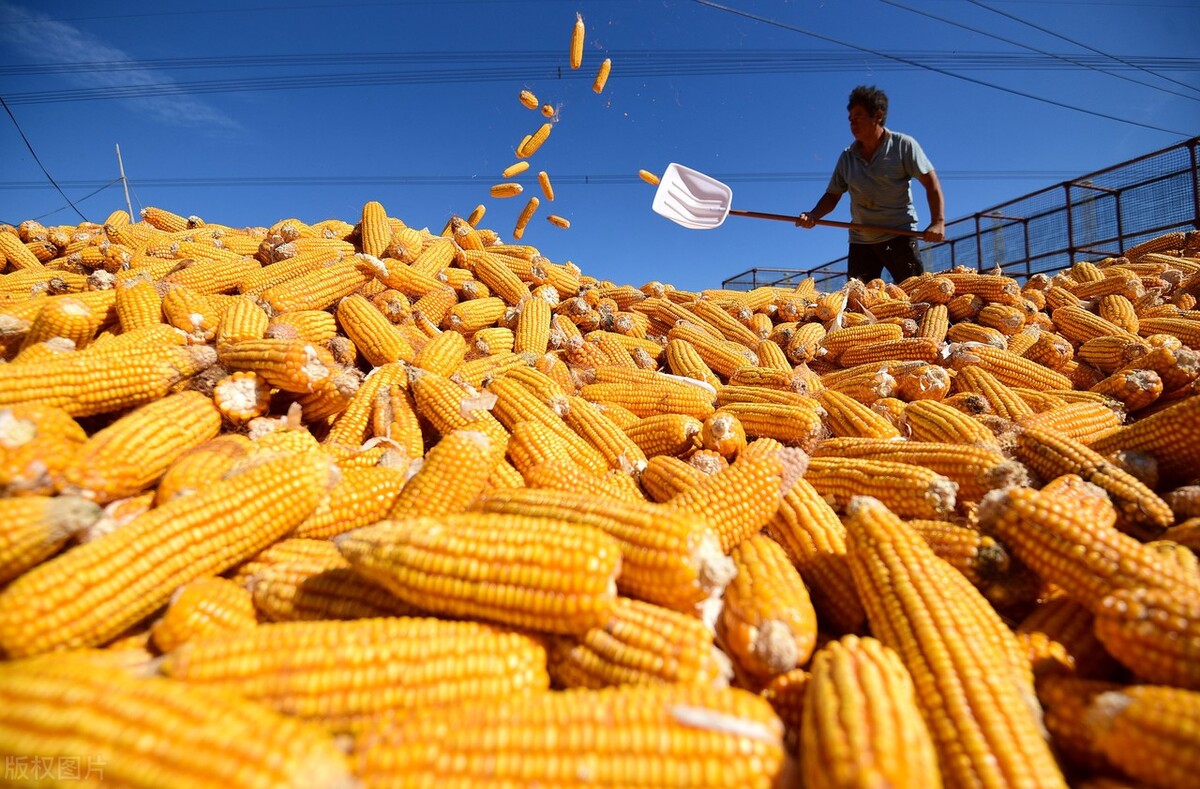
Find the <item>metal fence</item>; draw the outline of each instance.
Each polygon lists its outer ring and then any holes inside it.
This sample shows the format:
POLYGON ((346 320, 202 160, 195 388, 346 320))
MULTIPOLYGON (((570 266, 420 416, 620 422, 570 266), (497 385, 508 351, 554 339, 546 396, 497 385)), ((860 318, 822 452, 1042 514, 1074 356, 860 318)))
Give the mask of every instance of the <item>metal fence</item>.
MULTIPOLYGON (((920 252, 926 271, 940 271, 963 265, 982 271, 999 270, 1022 281, 1033 273, 1058 271, 1078 261, 1121 255, 1127 248, 1166 232, 1200 228, 1200 175, 1198 171, 1199 136, 1178 144, 1008 201, 946 224, 946 240, 921 246, 920 252)), ((837 288, 847 280, 845 256, 809 269, 753 268, 723 280, 722 288, 745 290, 767 285, 790 286, 812 276, 822 288, 837 288)))

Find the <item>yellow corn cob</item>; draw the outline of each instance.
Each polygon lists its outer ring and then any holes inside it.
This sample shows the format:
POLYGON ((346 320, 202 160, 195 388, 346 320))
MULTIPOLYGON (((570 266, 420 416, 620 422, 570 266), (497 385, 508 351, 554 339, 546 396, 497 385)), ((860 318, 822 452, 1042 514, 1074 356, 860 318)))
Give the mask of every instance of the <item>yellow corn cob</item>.
POLYGON ((601 401, 614 403, 624 407, 641 417, 670 413, 687 415, 701 420, 714 412, 712 392, 701 387, 683 383, 655 374, 651 377, 635 382, 589 384, 580 388, 579 395, 593 402, 601 401))
POLYGON ((668 455, 660 455, 651 458, 639 478, 642 487, 647 493, 650 499, 657 502, 666 502, 678 495, 693 490, 705 475, 715 473, 719 468, 710 469, 702 468, 701 464, 693 463, 668 455))
POLYGON ((737 418, 742 425, 748 438, 774 438, 786 444, 810 450, 822 432, 821 420, 818 411, 809 402, 804 404, 798 403, 787 404, 781 403, 729 402, 721 405, 721 410, 737 418))
MULTIPOLYGON (((1194 656, 1200 648, 1200 595, 1196 591, 1193 572, 1188 574, 1192 585, 1178 584, 1173 589, 1166 578, 1160 579, 1158 585, 1147 584, 1143 589, 1128 585, 1115 589, 1093 610, 1096 615, 1095 630, 1097 637, 1111 655, 1146 681, 1191 690, 1200 690, 1200 674, 1194 656)), ((1177 572, 1178 565, 1172 562, 1163 568, 1177 572)))
POLYGON ((180 586, 173 595, 163 616, 156 620, 151 629, 151 638, 156 648, 162 652, 168 652, 189 640, 216 637, 225 634, 251 629, 258 624, 250 594, 245 588, 227 579, 216 577, 200 579, 180 586))
POLYGON ((369 201, 362 207, 360 230, 360 250, 364 253, 377 257, 381 255, 390 243, 392 232, 385 209, 378 201, 369 201))
POLYGON ((188 497, 173 500, 148 512, 104 538, 80 546, 24 574, 0 593, 0 644, 11 658, 105 642, 165 603, 176 587, 190 580, 222 571, 249 557, 294 528, 315 507, 328 464, 317 456, 280 456, 188 497), (146 545, 165 546, 149 552, 146 545))
POLYGON ((854 496, 868 495, 880 500, 891 510, 902 517, 940 519, 952 512, 955 506, 957 485, 947 478, 927 468, 890 461, 834 457, 813 457, 805 476, 812 486, 836 508, 844 510, 854 496))
MULTIPOLYGON (((1186 346, 1194 350, 1200 350, 1200 322, 1192 318, 1174 317, 1146 317, 1140 321, 1139 334, 1144 337, 1156 334, 1166 334, 1177 338, 1186 346)), ((1193 316, 1197 313, 1193 310, 1189 315, 1193 316)))
POLYGON ((659 182, 659 178, 656 174, 644 169, 639 169, 638 174, 641 179, 653 186, 657 186, 659 182))
POLYGON ((700 447, 699 437, 702 430, 702 422, 694 417, 683 414, 663 414, 646 417, 625 428, 626 433, 634 443, 638 445, 648 458, 659 455, 682 456, 700 447))
POLYGON ((448 781, 463 787, 506 785, 559 785, 581 780, 604 786, 691 786, 763 788, 776 784, 784 767, 783 727, 767 701, 743 690, 677 683, 531 694, 525 697, 432 712, 365 733, 356 745, 355 773, 371 786, 397 785, 410 781, 434 783, 448 781), (500 743, 521 743, 522 758, 509 760, 502 755, 509 746, 500 743), (613 738, 613 731, 641 732, 642 736, 613 738), (571 731, 569 743, 561 735, 571 731))
POLYGON ((977 502, 990 490, 1028 484, 1028 474, 1019 463, 1006 459, 1004 455, 992 449, 948 443, 858 438, 831 438, 822 442, 813 450, 813 457, 852 458, 903 463, 922 467, 948 478, 957 485, 956 497, 959 502, 977 502))
POLYGON ((1168 505, 1143 484, 1129 474, 1107 462, 1102 455, 1079 442, 1038 426, 1024 428, 1018 433, 1015 456, 1046 481, 1067 474, 1075 474, 1105 490, 1121 513, 1131 522, 1151 528, 1164 529, 1173 522, 1173 515, 1168 505))
POLYGON ((518 96, 520 103, 528 109, 535 110, 539 107, 539 102, 535 94, 526 89, 522 89, 518 96))
POLYGON ((802 364, 811 361, 821 349, 821 343, 826 334, 825 328, 819 323, 806 323, 797 327, 795 331, 788 340, 784 348, 785 354, 789 361, 794 364, 802 364))
POLYGON ((793 480, 803 475, 807 456, 795 449, 782 449, 776 452, 745 455, 722 472, 704 478, 693 488, 672 498, 669 507, 703 516, 716 526, 723 550, 727 553, 747 538, 760 530, 777 510, 783 493, 793 480))
POLYGON ((1090 773, 1114 773, 1119 772, 1097 746, 1095 734, 1086 724, 1087 714, 1094 699, 1101 694, 1120 689, 1121 685, 1112 682, 1083 679, 1069 676, 1046 676, 1038 682, 1038 695, 1045 708, 1045 723, 1053 744, 1065 763, 1090 773))
POLYGON ((380 366, 399 360, 412 361, 415 355, 412 346, 401 332, 363 295, 353 294, 342 299, 337 306, 337 319, 343 330, 364 358, 374 366, 380 366))
POLYGON ((416 609, 403 603, 382 587, 370 582, 354 571, 332 542, 325 540, 293 540, 278 543, 306 543, 303 551, 293 551, 294 555, 261 566, 242 580, 252 597, 254 608, 266 619, 272 621, 330 620, 419 615, 416 609))
POLYGON ((204 343, 210 341, 215 337, 219 320, 219 316, 208 296, 179 286, 168 289, 162 300, 162 312, 166 322, 186 333, 190 343, 204 343))
POLYGON ((584 470, 568 458, 554 457, 531 465, 523 464, 519 472, 513 464, 508 466, 516 475, 516 481, 511 483, 494 475, 488 482, 492 489, 523 487, 572 492, 583 490, 592 490, 601 498, 606 497, 622 501, 646 502, 647 498, 636 480, 630 475, 617 471, 611 471, 602 476, 584 470))
POLYGON ((1089 391, 1117 400, 1124 406, 1125 410, 1131 412, 1140 410, 1155 402, 1163 392, 1163 382, 1158 373, 1148 369, 1124 369, 1113 374, 1090 387, 1089 391))
MULTIPOLYGON (((489 252, 466 252, 464 254, 474 271, 476 277, 509 306, 519 305, 523 300, 530 297, 529 287, 515 272, 510 261, 515 259, 489 252)), ((531 198, 532 203, 537 198, 531 198)))
POLYGON ((165 675, 190 686, 241 695, 294 716, 313 720, 332 730, 353 731, 390 716, 440 705, 451 705, 469 699, 497 699, 547 687, 544 650, 533 638, 480 623, 396 617, 341 621, 305 621, 264 624, 254 630, 221 638, 190 641, 166 656, 159 668, 165 675))
POLYGON ((229 370, 254 372, 269 384, 285 391, 300 393, 313 391, 316 386, 335 372, 336 364, 327 350, 300 340, 265 339, 245 340, 218 346, 218 361, 229 370))
POLYGON ((219 294, 233 291, 246 279, 262 268, 261 264, 253 259, 214 248, 185 242, 177 255, 197 258, 162 277, 159 282, 181 287, 203 294, 219 294))
POLYGON ((605 58, 600 65, 594 80, 592 88, 594 92, 599 94, 603 91, 611 70, 611 58, 605 58))
POLYGON ((1098 437, 1089 447, 1103 456, 1121 450, 1134 450, 1144 452, 1154 457, 1165 482, 1184 481, 1194 477, 1196 468, 1200 465, 1200 446, 1191 438, 1200 423, 1200 398, 1190 397, 1176 404, 1098 437))
POLYGON ((138 278, 119 282, 115 285, 116 296, 115 307, 122 331, 129 331, 163 322, 162 305, 162 298, 152 281, 148 279, 138 278))
MULTIPOLYGON (((16 771, 34 754, 45 763, 50 780, 145 787, 156 785, 217 787, 233 785, 297 787, 315 785, 347 789, 355 784, 344 757, 330 735, 315 727, 230 695, 216 694, 157 677, 141 678, 124 671, 112 671, 98 658, 87 653, 6 663, 0 669, 0 751, 10 763, 8 780, 21 781, 16 771)), ((26 782, 36 774, 28 769, 26 782)))
POLYGON ((1060 370, 1066 363, 1074 358, 1074 348, 1065 338, 1051 332, 1039 332, 1035 340, 1020 354, 1025 358, 1040 364, 1052 370, 1060 370))
POLYGON ((908 520, 906 524, 923 538, 935 554, 950 564, 978 589, 998 611, 1005 613, 1026 608, 1037 600, 1040 582, 1023 564, 1012 558, 1007 548, 993 537, 968 526, 962 526, 945 521, 921 520, 908 520))
POLYGON ((739 343, 727 340, 719 336, 713 337, 711 332, 699 329, 695 323, 679 323, 668 331, 667 336, 669 340, 684 340, 693 346, 700 357, 712 372, 726 378, 742 367, 757 364, 757 357, 753 351, 739 343))
POLYGON ((551 316, 550 304, 543 299, 533 298, 522 303, 514 335, 513 350, 517 353, 526 353, 545 354, 548 348, 550 334, 551 316))
POLYGON ((999 444, 994 434, 981 422, 942 402, 929 400, 921 400, 908 403, 901 416, 901 430, 915 441, 935 442, 976 446, 999 451, 999 444))
POLYGON ((0 232, 0 254, 13 270, 38 270, 44 268, 42 262, 21 240, 17 235, 9 232, 0 232))
POLYGON ((513 237, 518 240, 522 238, 526 228, 540 204, 540 199, 535 196, 529 198, 526 204, 518 216, 513 232, 513 237))
POLYGON ((1146 685, 1115 688, 1093 695, 1083 716, 1083 724, 1091 736, 1095 748, 1127 775, 1151 787, 1174 787, 1190 784, 1200 766, 1195 756, 1197 722, 1200 718, 1200 694, 1179 689, 1146 685))
POLYGON ((840 392, 832 390, 823 390, 817 398, 827 413, 826 421, 832 434, 836 436, 885 439, 899 438, 901 434, 892 423, 869 408, 840 392))
POLYGON ((664 350, 664 359, 668 370, 675 375, 704 382, 715 389, 719 389, 721 385, 721 380, 705 360, 693 343, 677 336, 668 340, 664 350))
POLYGON ((1098 438, 1121 425, 1122 417, 1118 412, 1100 403, 1079 402, 1069 403, 1027 416, 1018 421, 1020 425, 1036 427, 1063 437, 1074 439, 1085 445, 1089 445, 1098 438))
MULTIPOLYGON (((1119 666, 1104 649, 1095 635, 1093 614, 1081 605, 1065 595, 1040 602, 1018 625, 1015 630, 1018 636, 1042 636, 1057 649, 1056 661, 1051 673, 1063 669, 1074 676, 1085 679, 1101 679, 1115 676, 1119 666)), ((1040 673, 1035 663, 1035 673, 1040 673)))
POLYGON ((0 370, 0 406, 20 402, 38 402, 59 407, 72 416, 79 417, 128 409, 162 398, 173 387, 211 365, 215 360, 215 351, 205 346, 181 347, 182 336, 172 327, 161 325, 128 332, 101 347, 94 347, 42 365, 8 365, 0 370))
POLYGON ((403 487, 407 476, 403 469, 384 467, 367 467, 363 468, 344 468, 338 481, 330 487, 316 507, 291 533, 292 537, 327 539, 349 530, 370 524, 387 517, 403 487))
POLYGON ((942 400, 949 394, 952 382, 950 373, 940 365, 909 362, 890 368, 896 380, 896 398, 906 401, 925 399, 942 400))
POLYGON ((582 633, 605 622, 612 615, 616 598, 615 580, 620 564, 620 546, 600 530, 563 520, 513 515, 471 513, 383 522, 337 536, 334 541, 356 570, 411 604, 434 613, 482 618, 526 628, 555 633, 582 633))
POLYGON ((439 516, 465 512, 484 489, 488 480, 502 456, 485 434, 468 430, 458 430, 445 435, 426 454, 424 463, 399 494, 386 517, 396 519, 423 516, 439 516))
POLYGON ((1070 379, 1061 373, 1050 369, 1008 351, 983 345, 963 346, 952 346, 949 361, 954 370, 977 364, 1009 387, 1022 387, 1040 390, 1061 389, 1072 389, 1070 379))
POLYGON ((425 370, 445 375, 452 375, 460 366, 467 355, 467 344, 462 334, 456 331, 447 331, 430 339, 413 357, 412 364, 425 370))
POLYGON ((1031 415, 1033 410, 1012 388, 1001 382, 993 375, 981 367, 965 367, 960 369, 954 380, 955 391, 977 393, 986 398, 991 408, 991 412, 1006 419, 1015 420, 1031 415))
POLYGON ((717 411, 702 422, 700 438, 702 447, 707 450, 715 451, 728 460, 732 461, 746 447, 747 441, 744 429, 737 417, 726 412, 717 411))
POLYGON ((87 435, 75 420, 61 408, 38 403, 16 403, 0 409, 0 496, 40 495, 52 493, 61 482, 62 471, 87 439, 87 435))
POLYGON ((803 719, 800 726, 802 746, 800 767, 806 788, 815 789, 869 785, 879 782, 891 787, 941 787, 937 752, 917 702, 913 681, 897 653, 877 640, 849 635, 822 648, 814 658, 811 676, 804 691, 803 719))
POLYGON ((548 670, 556 685, 566 688, 600 688, 612 685, 645 685, 661 683, 680 683, 719 686, 728 684, 729 672, 727 660, 713 643, 712 633, 699 618, 648 603, 621 597, 609 623, 577 637, 552 637, 547 648, 548 670))
POLYGON ((98 505, 75 496, 55 496, 30 495, 17 498, 0 499, 0 584, 5 584, 55 554, 70 538, 83 532, 99 519, 102 513, 98 505))
POLYGON ((20 346, 24 348, 54 338, 63 338, 71 341, 76 349, 81 349, 87 346, 92 340, 104 319, 103 312, 94 310, 77 298, 70 296, 59 296, 46 299, 46 303, 32 322, 20 346))
POLYGON ((572 69, 576 69, 583 65, 583 41, 585 29, 583 23, 583 15, 576 11, 575 16, 575 26, 571 28, 571 41, 570 60, 572 69))
POLYGON ((190 495, 221 479, 240 460, 254 450, 254 443, 242 434, 224 434, 196 446, 184 453, 167 468, 155 489, 154 504, 159 506, 180 495, 190 495))
POLYGON ((293 310, 276 316, 270 319, 263 336, 275 339, 298 339, 315 344, 325 344, 337 335, 337 322, 332 313, 324 310, 293 310))
POLYGON ((1099 522, 1068 499, 1027 488, 1013 488, 988 494, 981 503, 979 515, 982 529, 1002 539, 1013 554, 1040 575, 1060 587, 1071 597, 1097 614, 1105 597, 1118 589, 1144 587, 1161 588, 1197 586, 1195 579, 1176 563, 1105 523, 1099 522))
POLYGON ((567 407, 563 416, 565 423, 597 451, 606 461, 610 468, 629 473, 638 473, 645 467, 647 460, 645 453, 621 428, 590 402, 578 396, 567 398, 567 407))
POLYGON ((741 670, 754 679, 764 682, 775 676, 807 663, 815 646, 817 635, 817 617, 804 584, 782 547, 767 535, 755 533, 733 548, 731 554, 737 573, 724 593, 724 603, 717 625, 718 638, 741 670))
POLYGON ((559 519, 600 529, 618 541, 622 556, 618 586, 623 593, 676 610, 691 613, 703 602, 720 594, 732 575, 732 564, 722 553, 715 529, 705 521, 690 515, 647 503, 610 501, 598 498, 584 491, 567 492, 554 490, 512 489, 488 493, 481 499, 480 508, 487 512, 534 516, 546 519, 559 519))
POLYGON ((95 434, 82 446, 63 470, 63 490, 103 503, 140 493, 159 479, 170 465, 186 451, 217 435, 221 426, 221 415, 210 399, 198 392, 182 392, 138 408, 95 434))
POLYGON ((156 229, 170 233, 186 230, 192 226, 187 218, 158 207, 148 206, 140 211, 141 219, 156 229))
MULTIPOLYGON (((231 342, 252 339, 262 339, 271 321, 265 311, 250 297, 242 297, 232 304, 223 314, 217 326, 215 338, 218 343, 231 342)), ((161 311, 160 305, 157 309, 161 311)))
POLYGON ((1038 786, 1065 786, 1065 782, 1041 733, 1026 660, 1023 672, 1018 666, 1019 644, 991 607, 965 579, 936 556, 924 542, 876 499, 858 497, 850 504, 847 523, 849 552, 854 573, 875 637, 898 652, 913 680, 920 706, 936 746, 943 778, 951 785, 1038 786))
MULTIPOLYGON (((547 171, 539 171, 537 176, 539 185, 546 200, 551 202, 555 200, 555 195, 551 181, 547 171)), ((558 226, 565 227, 569 227, 569 221, 567 224, 558 226)), ((555 224, 560 224, 551 219, 550 221, 555 224)))
POLYGON ((261 291, 261 300, 276 312, 304 309, 327 309, 371 280, 377 258, 361 255, 357 255, 326 264, 271 286, 261 291))

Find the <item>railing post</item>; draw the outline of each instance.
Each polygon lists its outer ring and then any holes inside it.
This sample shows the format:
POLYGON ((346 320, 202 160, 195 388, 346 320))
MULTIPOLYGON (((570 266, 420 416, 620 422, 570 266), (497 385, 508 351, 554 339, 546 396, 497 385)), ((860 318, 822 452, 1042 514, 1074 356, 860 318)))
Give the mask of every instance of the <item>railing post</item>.
POLYGON ((1192 179, 1193 213, 1193 226, 1200 230, 1200 171, 1198 171, 1197 152, 1197 146, 1200 145, 1200 138, 1193 138, 1188 144, 1191 165, 1192 179))
POLYGON ((1063 182, 1065 198, 1066 223, 1067 237, 1067 251, 1069 263, 1072 264, 1075 262, 1074 255, 1076 250, 1075 245, 1073 220, 1072 199, 1070 190, 1071 182, 1063 182))
POLYGON ((977 262, 977 271, 982 271, 982 251, 981 228, 981 214, 977 212, 974 215, 973 219, 975 227, 975 234, 977 262))

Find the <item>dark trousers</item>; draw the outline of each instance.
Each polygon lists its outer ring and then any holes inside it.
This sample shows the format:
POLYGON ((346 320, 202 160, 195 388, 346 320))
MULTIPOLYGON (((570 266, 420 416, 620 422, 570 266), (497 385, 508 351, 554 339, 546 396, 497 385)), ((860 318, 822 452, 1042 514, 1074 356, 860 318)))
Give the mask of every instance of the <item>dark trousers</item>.
POLYGON ((865 282, 880 277, 884 267, 891 275, 893 282, 898 283, 909 277, 924 273, 923 265, 918 254, 918 242, 916 238, 898 236, 883 242, 875 243, 849 243, 848 278, 857 278, 865 282))

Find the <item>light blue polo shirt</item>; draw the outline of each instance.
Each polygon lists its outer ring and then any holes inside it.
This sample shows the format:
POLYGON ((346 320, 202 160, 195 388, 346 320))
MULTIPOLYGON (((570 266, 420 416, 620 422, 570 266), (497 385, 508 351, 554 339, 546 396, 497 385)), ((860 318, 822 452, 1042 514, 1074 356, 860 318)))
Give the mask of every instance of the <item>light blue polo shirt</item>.
MULTIPOLYGON (((910 180, 933 170, 933 166, 915 139, 903 133, 886 130, 885 136, 870 161, 864 161, 859 152, 860 144, 857 140, 842 152, 826 190, 828 194, 841 195, 849 190, 851 197, 851 217, 853 222, 914 230, 918 229, 918 217, 912 198, 910 180)), ((893 238, 894 234, 849 230, 851 243, 877 243, 893 238)))

